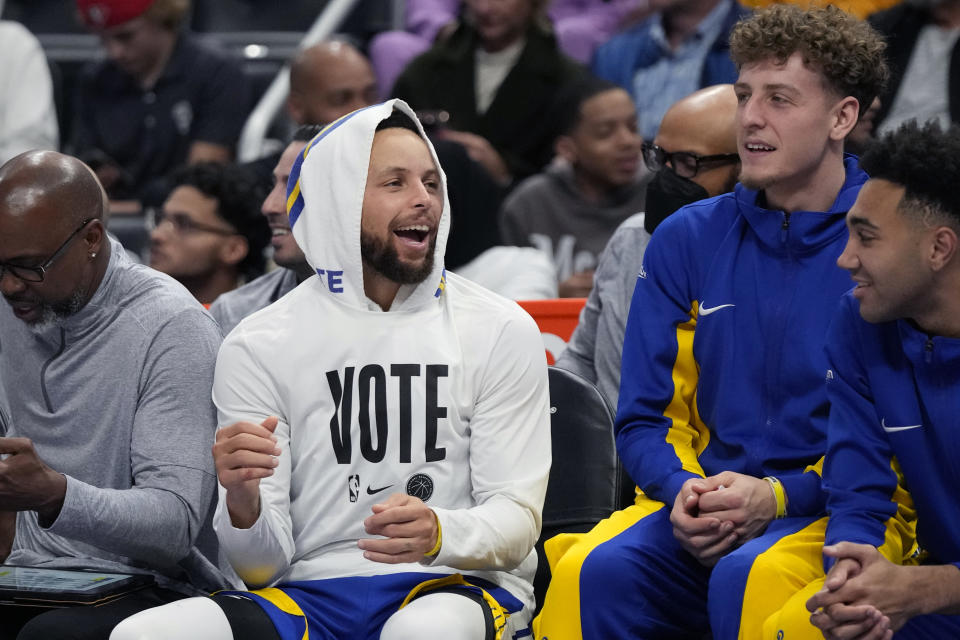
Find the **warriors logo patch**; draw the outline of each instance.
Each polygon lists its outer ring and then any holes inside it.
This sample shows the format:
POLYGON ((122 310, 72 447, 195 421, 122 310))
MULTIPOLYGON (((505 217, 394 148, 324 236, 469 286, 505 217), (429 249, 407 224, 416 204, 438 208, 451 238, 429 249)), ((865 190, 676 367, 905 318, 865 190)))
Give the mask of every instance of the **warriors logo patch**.
POLYGON ((434 487, 433 481, 428 475, 421 473, 417 473, 408 480, 405 491, 409 495, 418 498, 426 503, 432 495, 434 487))

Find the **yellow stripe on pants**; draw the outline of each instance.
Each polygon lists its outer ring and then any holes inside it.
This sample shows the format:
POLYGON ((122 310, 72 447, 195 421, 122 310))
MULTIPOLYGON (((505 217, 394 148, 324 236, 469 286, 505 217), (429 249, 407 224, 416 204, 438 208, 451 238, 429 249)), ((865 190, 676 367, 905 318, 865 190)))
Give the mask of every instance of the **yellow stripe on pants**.
POLYGON ((635 505, 614 513, 608 518, 598 523, 590 532, 583 534, 560 534, 546 541, 544 548, 552 575, 541 613, 533 621, 534 639, 547 637, 551 640, 582 640, 580 617, 580 571, 589 553, 599 545, 619 535, 645 517, 663 508, 665 504, 651 499, 642 494, 638 494, 635 505))

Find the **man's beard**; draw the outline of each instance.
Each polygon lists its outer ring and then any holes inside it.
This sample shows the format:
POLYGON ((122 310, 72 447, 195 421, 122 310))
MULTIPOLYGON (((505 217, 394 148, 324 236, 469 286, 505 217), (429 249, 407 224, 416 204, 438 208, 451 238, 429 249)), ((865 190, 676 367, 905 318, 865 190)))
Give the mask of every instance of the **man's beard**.
POLYGON ((431 239, 428 252, 420 266, 409 266, 400 261, 398 254, 392 243, 385 242, 374 236, 361 231, 361 258, 376 271, 388 279, 401 284, 417 284, 424 281, 433 270, 436 235, 431 239))
POLYGON ((40 318, 35 322, 26 324, 30 331, 37 334, 43 334, 52 327, 60 324, 67 318, 75 314, 83 307, 85 299, 85 293, 82 291, 76 291, 66 300, 50 303, 42 302, 40 309, 40 318))
POLYGON ((752 191, 761 191, 769 187, 772 181, 769 179, 762 179, 744 175, 742 169, 738 179, 738 180, 743 186, 752 191))

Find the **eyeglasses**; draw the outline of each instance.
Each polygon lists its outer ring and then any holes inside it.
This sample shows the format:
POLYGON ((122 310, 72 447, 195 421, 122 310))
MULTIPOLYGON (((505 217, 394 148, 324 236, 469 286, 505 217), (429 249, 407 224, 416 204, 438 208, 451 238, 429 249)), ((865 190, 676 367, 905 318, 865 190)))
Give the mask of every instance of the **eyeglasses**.
POLYGON ((170 222, 177 233, 182 235, 186 235, 198 232, 207 232, 226 236, 237 235, 237 231, 200 223, 195 221, 187 214, 182 212, 166 213, 161 209, 152 211, 151 222, 151 229, 155 229, 161 226, 165 222, 170 222))
POLYGON ((45 275, 56 261, 61 257, 71 243, 78 235, 95 218, 89 218, 84 220, 78 228, 72 232, 60 247, 56 250, 52 256, 41 265, 34 267, 5 263, 0 263, 0 280, 2 280, 5 271, 9 271, 14 276, 22 281, 35 283, 43 282, 45 275))
POLYGON ((668 152, 656 144, 645 142, 641 146, 645 164, 651 171, 656 172, 661 171, 668 162, 679 177, 694 178, 706 164, 721 165, 739 162, 739 155, 735 153, 730 153, 701 156, 691 152, 668 152))

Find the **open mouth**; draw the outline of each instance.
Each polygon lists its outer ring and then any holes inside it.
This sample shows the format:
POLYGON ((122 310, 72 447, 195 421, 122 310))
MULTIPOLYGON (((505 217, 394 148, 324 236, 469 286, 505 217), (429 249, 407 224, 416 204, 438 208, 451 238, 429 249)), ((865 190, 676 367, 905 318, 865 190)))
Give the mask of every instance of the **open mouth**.
POLYGON ((760 143, 746 143, 745 148, 750 152, 754 153, 758 153, 771 152, 777 150, 773 147, 760 143))
POLYGON ((394 232, 398 237, 411 242, 419 244, 424 242, 429 235, 430 229, 427 225, 408 225, 394 229, 394 232))
POLYGON ((20 319, 28 318, 33 315, 35 311, 39 306, 37 302, 14 300, 7 298, 6 300, 11 307, 16 317, 20 319))
POLYGON ((291 229, 284 227, 273 227, 272 230, 272 237, 279 237, 286 236, 291 234, 291 229))

